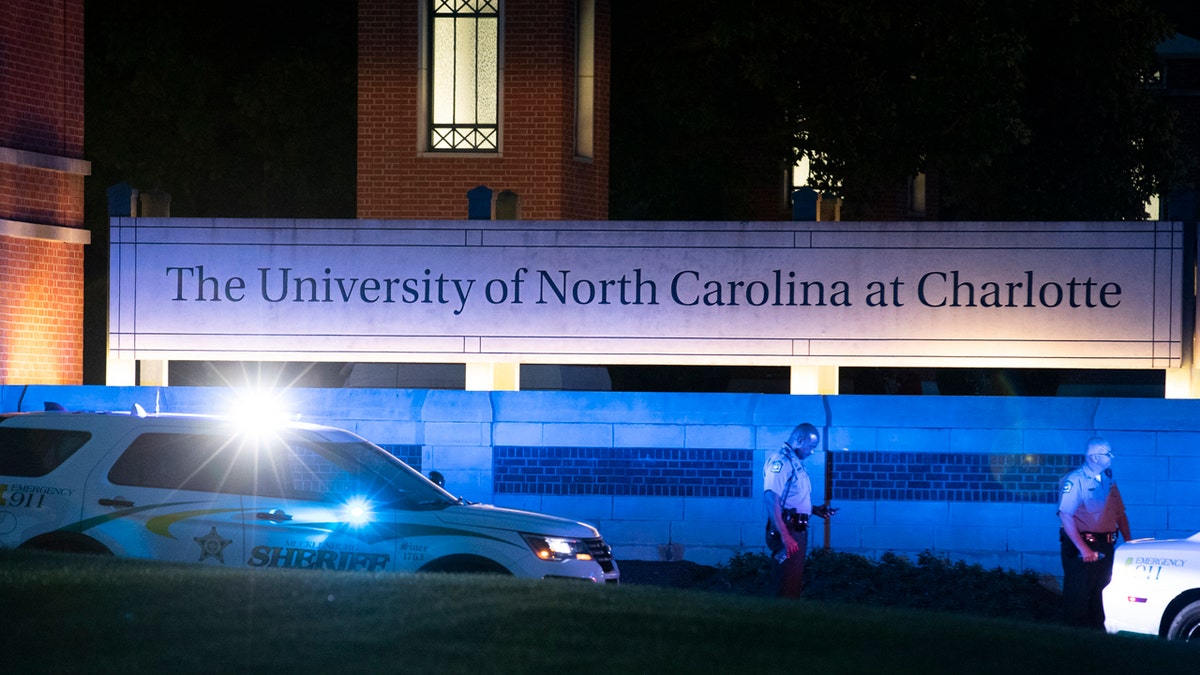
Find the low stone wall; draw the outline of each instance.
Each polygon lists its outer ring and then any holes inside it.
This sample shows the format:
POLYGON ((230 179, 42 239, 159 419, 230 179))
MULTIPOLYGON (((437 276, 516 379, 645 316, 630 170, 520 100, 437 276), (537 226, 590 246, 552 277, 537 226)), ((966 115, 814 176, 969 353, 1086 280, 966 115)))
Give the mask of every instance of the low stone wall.
MULTIPOLYGON (((286 405, 307 420, 349 428, 397 454, 424 472, 441 471, 450 490, 472 500, 566 516, 596 524, 614 547, 617 559, 685 560, 714 565, 743 550, 763 551, 762 464, 799 421, 811 421, 823 430, 825 450, 806 461, 818 501, 824 500, 827 475, 838 514, 827 530, 817 521, 809 544, 875 556, 885 551, 912 554, 925 550, 983 565, 1058 574, 1056 509, 1058 477, 1081 462, 1085 441, 1096 433, 1109 438, 1116 456, 1113 464, 1136 537, 1186 537, 1200 530, 1200 401, 1159 399, 819 396, 557 392, 483 392, 383 389, 299 389, 286 392, 286 405)), ((50 400, 76 410, 126 410, 136 403, 150 411, 222 413, 235 403, 229 391, 212 388, 170 387, 0 386, 0 411, 39 410, 50 400)))

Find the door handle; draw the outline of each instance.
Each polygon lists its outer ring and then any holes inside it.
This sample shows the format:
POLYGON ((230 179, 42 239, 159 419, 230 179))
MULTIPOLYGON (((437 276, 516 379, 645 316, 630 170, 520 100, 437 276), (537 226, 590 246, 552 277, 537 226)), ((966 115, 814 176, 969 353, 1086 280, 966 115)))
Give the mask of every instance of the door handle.
POLYGON ((291 520, 293 517, 277 507, 266 512, 260 512, 256 514, 256 518, 260 520, 267 520, 273 522, 283 522, 291 520))
POLYGON ((103 506, 128 508, 134 506, 134 502, 123 498, 117 497, 119 498, 102 498, 98 500, 99 505, 103 506))

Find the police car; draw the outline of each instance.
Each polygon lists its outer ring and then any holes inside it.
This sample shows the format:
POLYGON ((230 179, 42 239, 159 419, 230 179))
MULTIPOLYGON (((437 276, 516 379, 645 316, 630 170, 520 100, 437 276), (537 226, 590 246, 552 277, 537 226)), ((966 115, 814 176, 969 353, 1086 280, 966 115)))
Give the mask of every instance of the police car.
POLYGON ((1102 592, 1106 619, 1106 628, 1110 633, 1125 632, 1144 634, 1200 643, 1200 532, 1186 539, 1170 540, 1142 539, 1120 545, 1115 551, 1112 581, 1102 592))
POLYGON ((290 421, 267 429, 243 426, 230 419, 190 415, 146 414, 139 409, 127 413, 52 412, 0 414, 0 547, 96 553, 232 567, 383 571, 493 572, 531 578, 561 577, 612 583, 620 579, 608 545, 593 526, 560 518, 466 502, 451 495, 390 454, 353 433, 338 428, 290 421))

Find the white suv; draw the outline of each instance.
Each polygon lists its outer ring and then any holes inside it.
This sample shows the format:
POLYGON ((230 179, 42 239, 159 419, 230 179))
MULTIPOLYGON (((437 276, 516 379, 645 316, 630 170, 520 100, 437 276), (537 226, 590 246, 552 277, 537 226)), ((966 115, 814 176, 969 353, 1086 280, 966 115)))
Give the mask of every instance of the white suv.
POLYGON ((346 430, 291 421, 267 432, 253 432, 223 418, 187 415, 145 414, 138 410, 132 413, 83 413, 61 412, 0 414, 0 547, 24 547, 251 568, 285 567, 339 570, 493 572, 532 578, 562 577, 616 583, 620 575, 608 546, 593 526, 556 517, 463 502, 385 451, 346 430))
POLYGON ((1160 636, 1175 640, 1200 642, 1200 532, 1186 539, 1166 540, 1145 539, 1126 542, 1115 550, 1112 580, 1102 593, 1108 632, 1128 632, 1160 636))

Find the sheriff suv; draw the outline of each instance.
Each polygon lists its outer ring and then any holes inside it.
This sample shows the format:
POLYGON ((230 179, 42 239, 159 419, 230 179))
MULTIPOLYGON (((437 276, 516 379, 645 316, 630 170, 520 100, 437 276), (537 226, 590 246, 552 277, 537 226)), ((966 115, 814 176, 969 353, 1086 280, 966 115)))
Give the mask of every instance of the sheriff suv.
POLYGON ((608 546, 593 526, 556 517, 465 502, 448 493, 387 452, 351 432, 331 427, 290 421, 269 430, 244 427, 222 418, 188 415, 146 414, 139 409, 128 413, 41 412, 0 415, 0 546, 93 553, 234 567, 383 571, 493 572, 531 578, 561 577, 616 583, 620 576, 608 546))
POLYGON ((1121 545, 1115 550, 1112 580, 1102 593, 1106 618, 1106 628, 1110 633, 1125 632, 1144 634, 1200 643, 1200 532, 1186 539, 1151 539, 1135 540, 1121 545))

